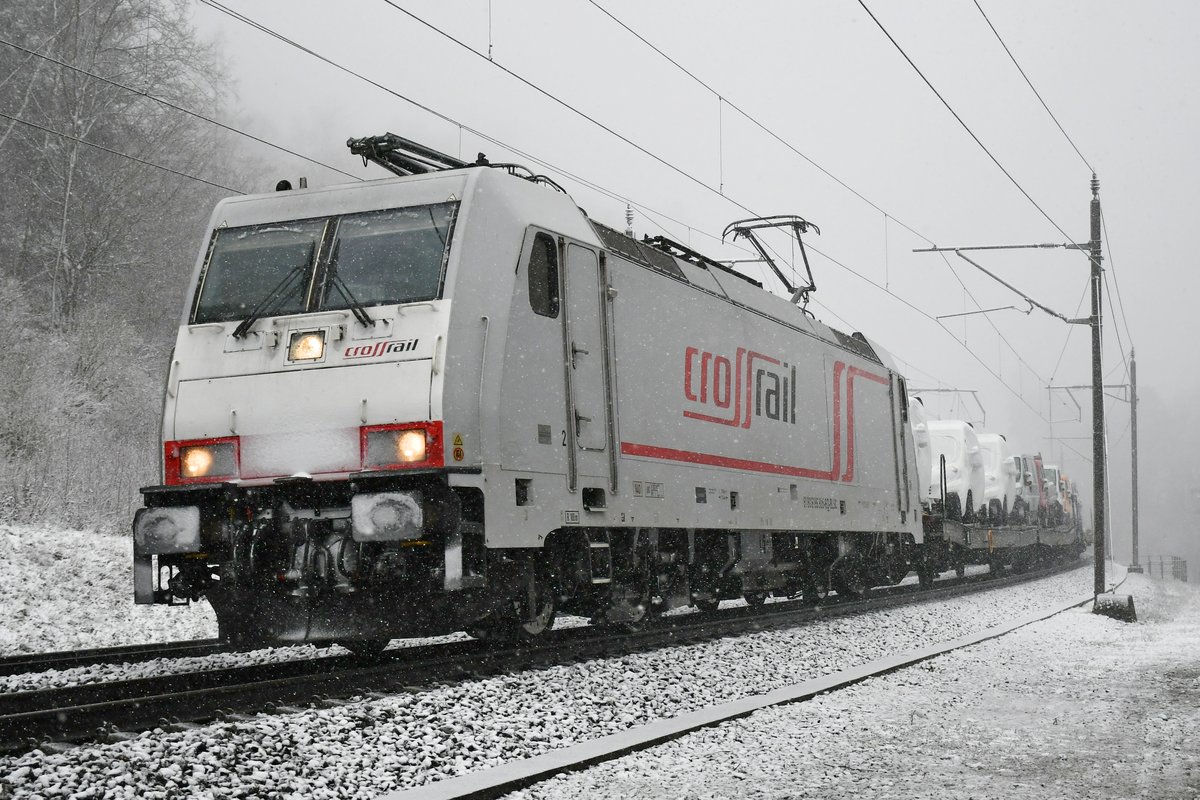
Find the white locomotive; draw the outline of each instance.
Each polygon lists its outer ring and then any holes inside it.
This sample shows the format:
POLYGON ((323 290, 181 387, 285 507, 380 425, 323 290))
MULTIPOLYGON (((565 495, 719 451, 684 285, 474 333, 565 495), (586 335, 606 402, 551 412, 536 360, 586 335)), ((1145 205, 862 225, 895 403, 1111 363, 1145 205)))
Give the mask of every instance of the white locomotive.
MULTIPOLYGON (((225 637, 250 640, 341 642, 368 651, 393 637, 466 629, 481 635, 533 635, 550 626, 557 610, 630 625, 666 608, 743 596, 754 605, 772 594, 856 593, 901 579, 916 564, 923 520, 904 382, 882 350, 859 334, 844 335, 727 267, 666 239, 637 241, 591 220, 553 183, 509 165, 466 164, 389 134, 350 142, 353 151, 401 175, 365 183, 233 198, 219 202, 195 268, 167 379, 163 424, 163 484, 142 489, 146 505, 135 519, 135 596, 138 603, 170 603, 208 596, 225 637)), ((791 217, 741 223, 731 230, 758 245, 755 229, 779 224, 801 235, 809 223, 791 217)))

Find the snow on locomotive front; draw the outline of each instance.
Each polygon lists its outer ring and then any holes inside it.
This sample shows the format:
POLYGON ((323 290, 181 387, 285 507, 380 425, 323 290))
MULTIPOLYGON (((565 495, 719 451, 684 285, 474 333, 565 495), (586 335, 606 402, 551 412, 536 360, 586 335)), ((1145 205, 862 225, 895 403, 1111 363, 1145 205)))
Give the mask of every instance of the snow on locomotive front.
POLYGON ((207 596, 227 638, 348 643, 367 651, 394 637, 467 629, 479 635, 533 635, 549 627, 560 610, 627 625, 681 604, 714 605, 723 598, 850 592, 897 581, 914 565, 922 535, 914 451, 903 381, 882 351, 860 335, 842 335, 727 268, 672 242, 641 243, 590 221, 566 194, 507 170, 460 163, 418 174, 351 185, 228 199, 218 204, 194 274, 169 370, 164 408, 162 484, 148 487, 134 525, 135 597, 138 603, 173 603, 207 596))

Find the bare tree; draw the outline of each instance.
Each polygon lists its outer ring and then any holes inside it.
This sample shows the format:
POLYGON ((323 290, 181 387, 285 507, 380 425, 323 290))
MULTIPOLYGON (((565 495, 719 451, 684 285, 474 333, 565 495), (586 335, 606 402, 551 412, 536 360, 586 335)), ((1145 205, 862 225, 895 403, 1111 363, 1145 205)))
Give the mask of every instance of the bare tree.
POLYGON ((219 130, 170 106, 174 104, 212 117, 219 113, 227 83, 213 50, 190 29, 184 0, 11 0, 0 5, 0 162, 8 189, 0 195, 0 318, 11 342, 0 364, 0 515, 94 525, 123 522, 137 501, 136 486, 154 479, 162 370, 178 316, 179 288, 193 261, 197 235, 214 200, 227 193, 183 175, 222 182, 229 143, 219 130))

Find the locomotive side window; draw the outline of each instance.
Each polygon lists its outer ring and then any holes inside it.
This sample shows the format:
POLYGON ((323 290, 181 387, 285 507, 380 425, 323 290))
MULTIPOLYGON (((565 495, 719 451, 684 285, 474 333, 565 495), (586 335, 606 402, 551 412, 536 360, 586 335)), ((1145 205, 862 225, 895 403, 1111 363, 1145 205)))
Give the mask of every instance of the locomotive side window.
POLYGON ((246 317, 257 304, 269 295, 276 294, 270 314, 292 314, 304 311, 307 303, 311 272, 326 220, 313 220, 222 229, 217 232, 201 281, 193 317, 195 323, 228 321, 246 317))
POLYGON ((435 299, 440 294, 457 203, 442 204, 347 215, 341 218, 325 281, 326 289, 322 310, 336 310, 348 308, 350 304, 347 292, 364 306, 412 302, 435 299))
POLYGON ((552 237, 544 233, 536 233, 528 267, 529 295, 530 303, 534 312, 540 315, 553 318, 558 318, 560 304, 559 289, 559 269, 557 247, 552 237))

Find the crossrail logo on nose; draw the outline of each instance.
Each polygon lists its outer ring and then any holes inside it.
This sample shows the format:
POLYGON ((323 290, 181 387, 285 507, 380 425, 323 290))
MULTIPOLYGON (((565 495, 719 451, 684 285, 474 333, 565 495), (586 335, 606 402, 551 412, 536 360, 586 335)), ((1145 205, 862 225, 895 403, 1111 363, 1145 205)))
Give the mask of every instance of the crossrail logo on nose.
POLYGON ((419 339, 391 340, 362 345, 348 347, 345 351, 344 358, 348 359, 355 358, 368 358, 388 354, 415 350, 419 339))
POLYGON ((683 389, 686 400, 695 405, 682 413, 688 418, 735 427, 750 428, 755 418, 796 425, 796 366, 778 359, 743 347, 737 348, 733 358, 688 346, 684 355, 683 389))

